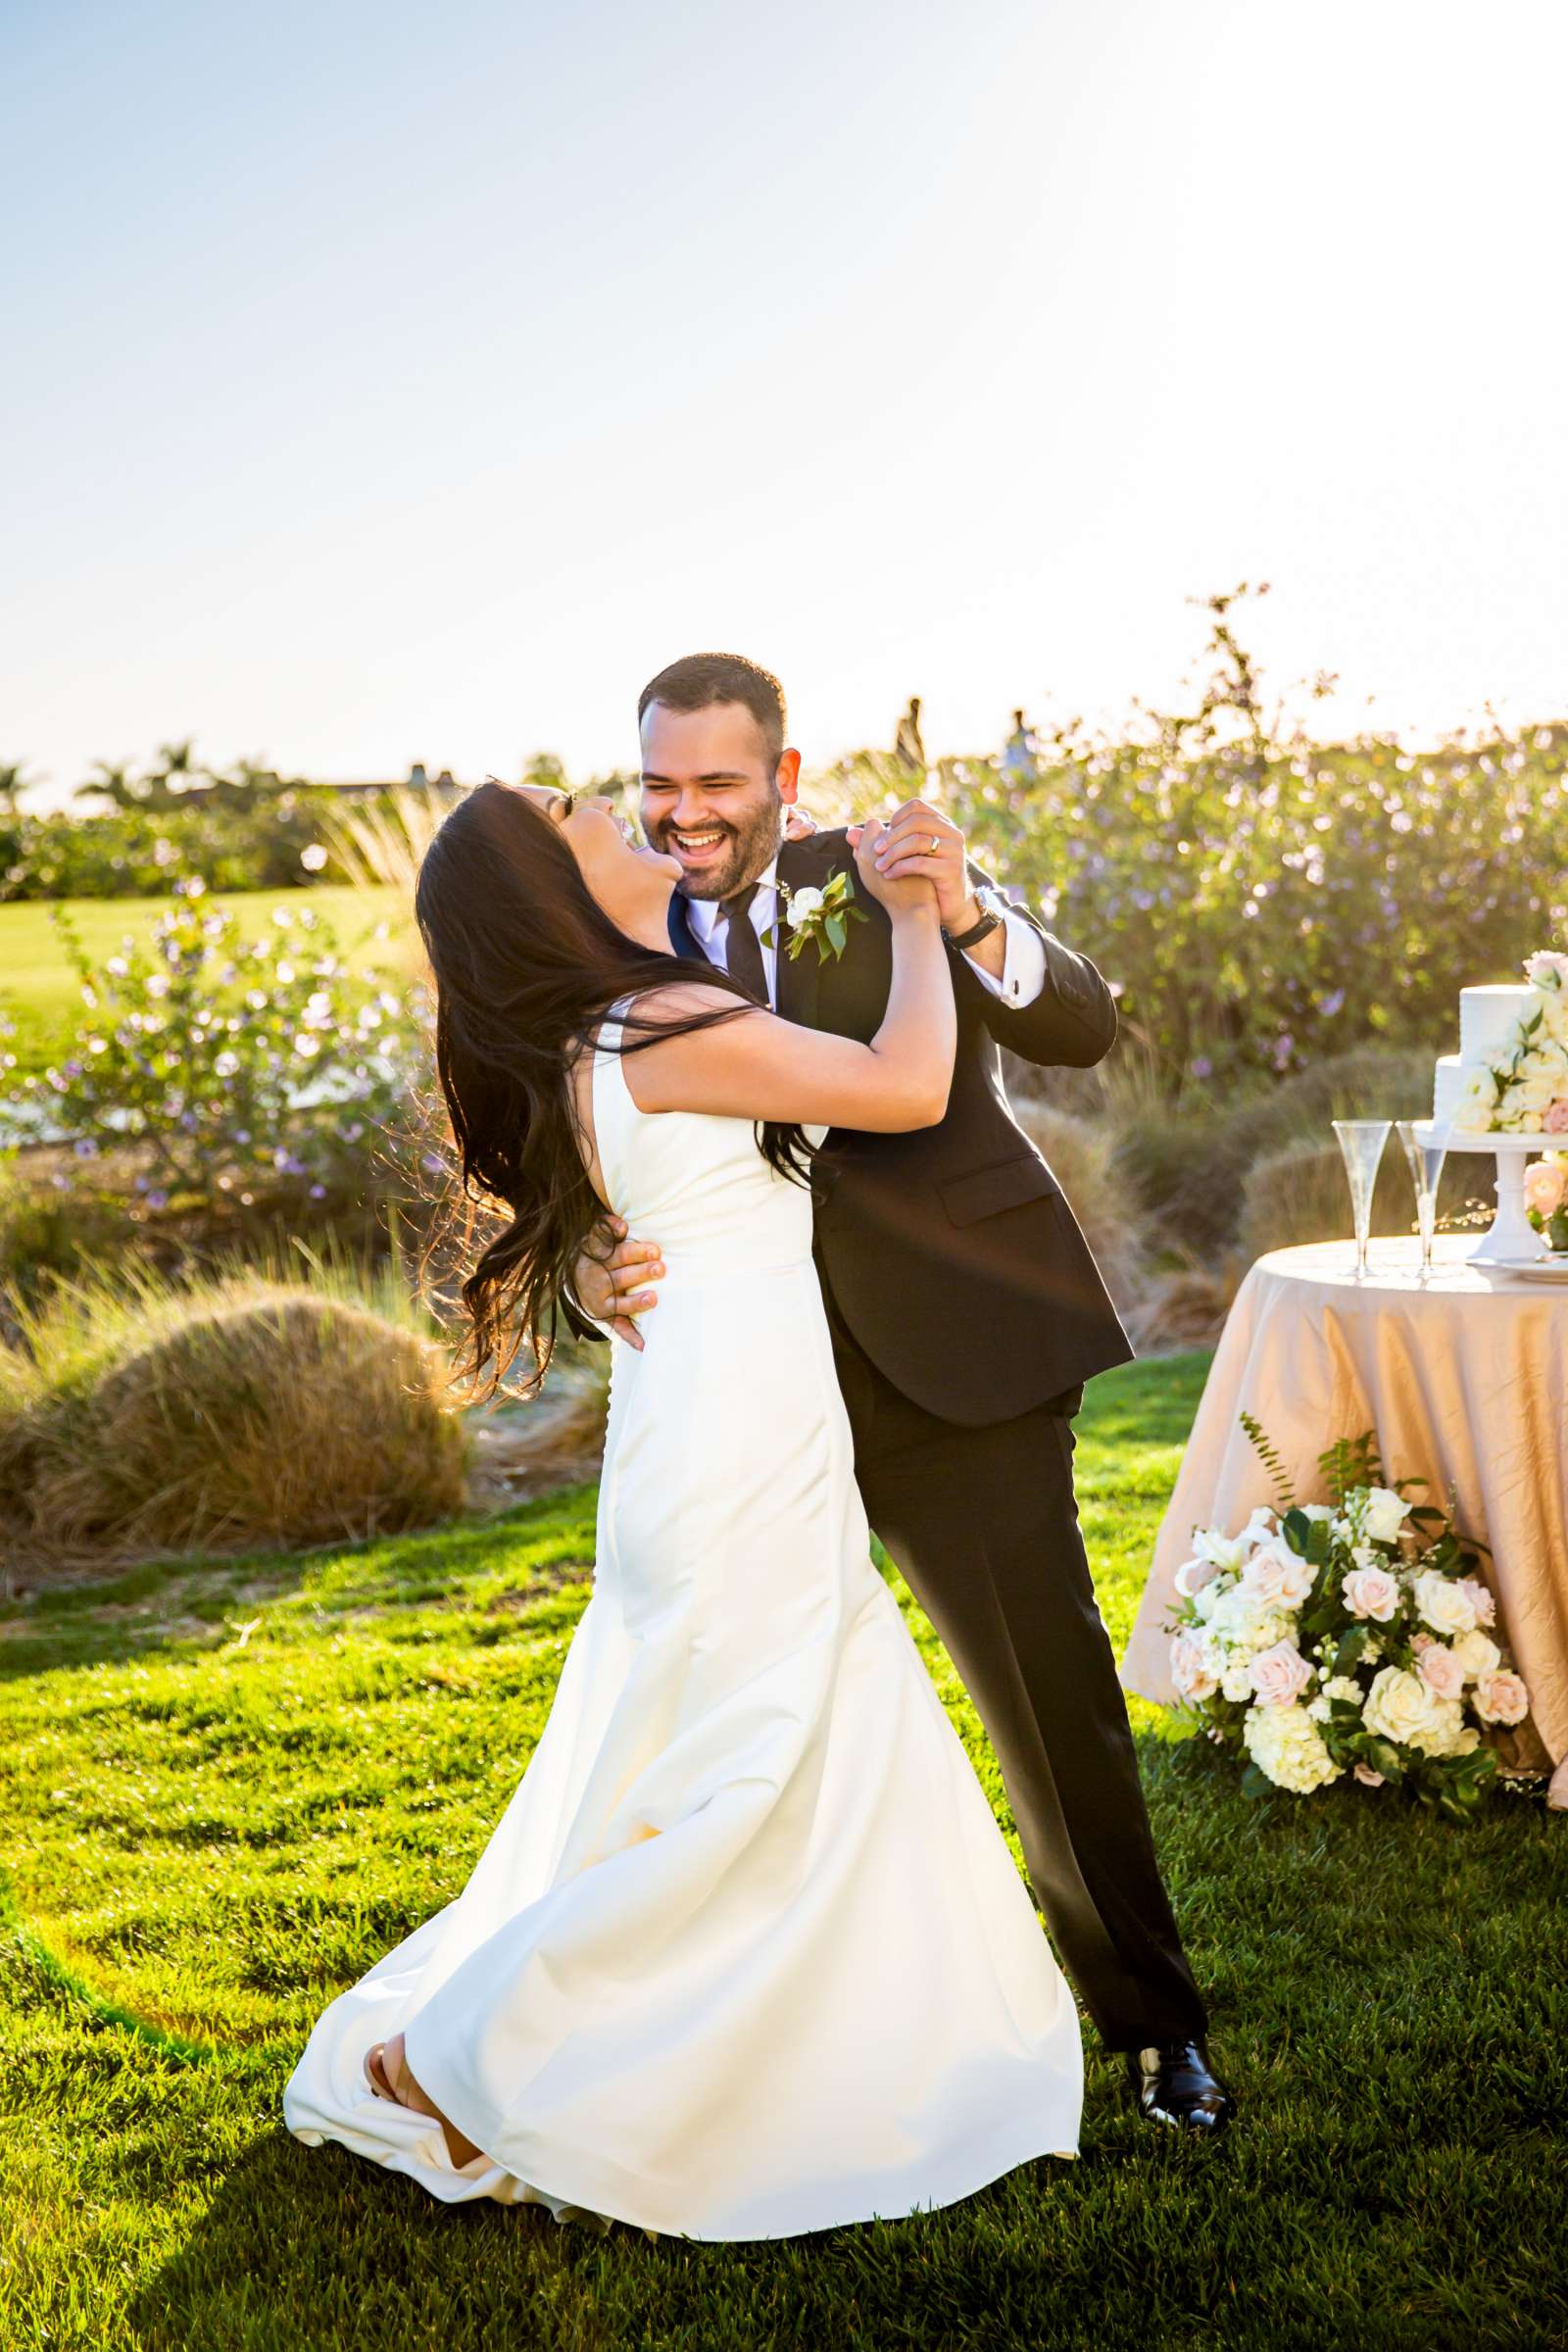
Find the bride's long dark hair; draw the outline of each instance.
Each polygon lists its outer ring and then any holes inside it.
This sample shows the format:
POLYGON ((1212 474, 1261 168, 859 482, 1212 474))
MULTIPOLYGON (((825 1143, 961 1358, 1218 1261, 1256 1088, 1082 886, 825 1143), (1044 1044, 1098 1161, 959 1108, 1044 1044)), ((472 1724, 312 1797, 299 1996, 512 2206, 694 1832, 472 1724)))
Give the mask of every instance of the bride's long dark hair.
MULTIPOLYGON (((469 1323, 458 1368, 478 1395, 492 1395, 525 1345, 531 1360, 522 1393, 538 1388, 556 1343, 560 1299, 585 1243, 604 1211, 588 1178, 568 1073, 577 1054, 590 1048, 606 1011, 616 1000, 699 976, 699 967, 645 947, 621 932, 593 899, 562 831, 525 794, 486 781, 452 809, 428 847, 419 870, 415 909, 436 982, 435 1059, 458 1154, 463 1193, 470 1207, 497 1207, 507 1214, 461 1286, 469 1323)), ((627 1054, 734 1019, 754 1002, 727 971, 703 963, 700 978, 736 998, 735 1004, 679 1016, 631 1007, 619 1051, 627 1054)), ((769 1122, 759 1129, 760 1148, 779 1173, 797 1175, 803 1166, 800 1129, 769 1122)))

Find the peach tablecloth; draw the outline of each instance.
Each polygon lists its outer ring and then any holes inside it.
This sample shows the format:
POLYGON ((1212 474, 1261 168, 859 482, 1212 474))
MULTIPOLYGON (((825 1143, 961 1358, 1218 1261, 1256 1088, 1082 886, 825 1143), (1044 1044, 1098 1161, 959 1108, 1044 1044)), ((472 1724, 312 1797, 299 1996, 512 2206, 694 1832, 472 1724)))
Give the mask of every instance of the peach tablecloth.
POLYGON ((1262 1424, 1290 1472, 1300 1500, 1324 1498, 1315 1460, 1333 1439, 1374 1428, 1388 1474, 1428 1478, 1436 1501, 1453 1502, 1461 1532, 1489 1544, 1501 1629, 1530 1690, 1537 1746, 1525 1725, 1507 1751, 1521 1764, 1552 1763, 1551 1803, 1568 1807, 1568 1291, 1468 1265, 1462 1237, 1439 1237, 1434 1280, 1420 1285, 1415 1240, 1374 1242, 1370 1280, 1354 1283, 1349 1243, 1321 1244, 1269 1253, 1251 1267, 1231 1309, 1204 1390, 1120 1673, 1125 1687, 1160 1703, 1174 1702, 1163 1625, 1194 1526, 1241 1527, 1255 1505, 1272 1501, 1269 1477, 1239 1424, 1244 1407, 1262 1424))

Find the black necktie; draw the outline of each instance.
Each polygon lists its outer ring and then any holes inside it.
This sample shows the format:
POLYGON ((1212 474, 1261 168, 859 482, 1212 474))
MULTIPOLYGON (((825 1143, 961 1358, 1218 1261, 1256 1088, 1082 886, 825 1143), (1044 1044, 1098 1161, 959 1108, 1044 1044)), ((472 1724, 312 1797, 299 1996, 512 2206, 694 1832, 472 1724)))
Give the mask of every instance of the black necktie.
POLYGON ((762 950, 749 912, 758 885, 753 882, 720 903, 728 923, 725 945, 725 966, 765 1008, 770 1003, 762 950))

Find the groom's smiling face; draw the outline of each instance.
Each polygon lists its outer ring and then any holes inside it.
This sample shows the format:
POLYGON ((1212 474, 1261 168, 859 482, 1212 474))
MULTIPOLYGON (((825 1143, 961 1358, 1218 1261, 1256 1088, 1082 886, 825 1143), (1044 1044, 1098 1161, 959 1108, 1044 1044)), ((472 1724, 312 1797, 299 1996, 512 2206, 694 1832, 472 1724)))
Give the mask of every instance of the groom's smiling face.
POLYGON ((642 718, 641 816, 649 846, 673 855, 682 868, 681 890, 690 898, 719 901, 760 876, 777 855, 782 836, 784 808, 798 797, 799 753, 786 747, 774 770, 758 721, 742 703, 716 703, 691 712, 672 710, 655 701, 642 718))

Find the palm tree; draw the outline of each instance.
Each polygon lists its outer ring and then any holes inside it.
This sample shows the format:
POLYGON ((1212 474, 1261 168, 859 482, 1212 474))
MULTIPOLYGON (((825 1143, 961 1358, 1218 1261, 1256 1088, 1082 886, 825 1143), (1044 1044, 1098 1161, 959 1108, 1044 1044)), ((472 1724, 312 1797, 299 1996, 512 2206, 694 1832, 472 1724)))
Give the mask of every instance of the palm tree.
POLYGON ((96 772, 76 787, 76 797, 97 797, 109 800, 117 808, 129 809, 140 806, 141 795, 131 777, 129 761, 114 762, 98 760, 94 764, 96 772))
POLYGON ((27 786, 31 780, 26 776, 24 762, 0 762, 0 808, 9 811, 16 808, 19 796, 27 786))

